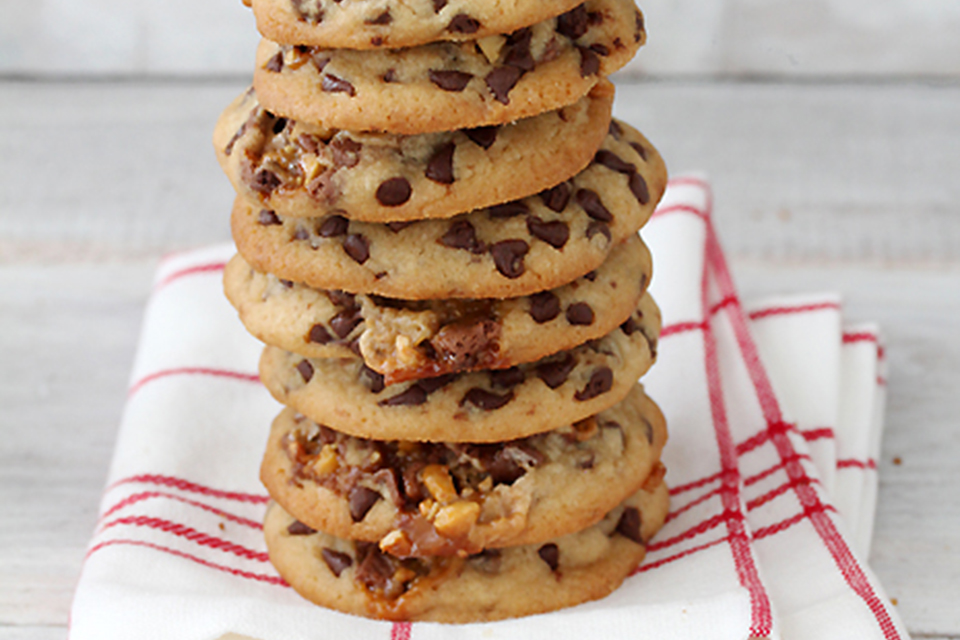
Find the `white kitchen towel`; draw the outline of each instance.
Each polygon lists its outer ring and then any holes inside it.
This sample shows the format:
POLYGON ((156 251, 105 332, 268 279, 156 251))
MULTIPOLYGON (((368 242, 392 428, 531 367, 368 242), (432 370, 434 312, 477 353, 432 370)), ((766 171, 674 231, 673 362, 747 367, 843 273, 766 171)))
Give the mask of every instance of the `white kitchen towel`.
MULTIPOLYGON (((828 543, 817 535, 818 514, 834 517, 820 493, 820 511, 800 509, 774 497, 751 510, 751 505, 774 472, 749 485, 746 481, 765 473, 757 453, 776 457, 781 436, 794 437, 784 419, 773 425, 781 429, 753 449, 748 443, 770 426, 761 412, 741 426, 730 393, 758 396, 752 378, 718 365, 745 359, 743 344, 714 322, 726 321, 739 304, 719 304, 708 284, 717 263, 709 219, 709 190, 701 180, 674 180, 662 205, 643 233, 655 253, 655 294, 665 314, 659 362, 643 381, 667 414, 672 437, 664 454, 673 503, 668 523, 649 546, 647 559, 612 597, 563 611, 506 622, 455 626, 377 622, 324 610, 302 601, 273 570, 267 559, 259 523, 268 497, 256 478, 269 424, 280 408, 257 381, 258 342, 246 334, 220 290, 220 276, 233 249, 221 246, 171 257, 162 263, 148 308, 100 519, 92 539, 74 601, 70 634, 72 640, 128 638, 213 640, 230 631, 262 640, 338 637, 406 638, 464 638, 595 637, 721 638, 780 637, 780 620, 797 615, 797 600, 779 593, 786 576, 776 554, 798 555, 786 537, 801 531, 800 549, 810 548, 816 570, 790 577, 813 589, 825 586, 823 604, 832 606, 837 628, 854 628, 865 637, 906 637, 872 579, 839 536, 828 543), (776 527, 799 516, 801 524, 776 527)), ((783 469, 807 463, 806 443, 801 436, 783 469)), ((788 485, 787 494, 807 495, 788 485)))

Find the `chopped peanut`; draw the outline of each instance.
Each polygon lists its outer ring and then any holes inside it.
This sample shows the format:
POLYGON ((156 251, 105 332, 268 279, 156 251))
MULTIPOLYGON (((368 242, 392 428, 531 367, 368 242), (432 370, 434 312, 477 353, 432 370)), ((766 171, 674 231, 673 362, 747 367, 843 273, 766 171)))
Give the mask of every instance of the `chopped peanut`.
POLYGON ((478 503, 463 500, 455 502, 440 509, 433 522, 434 526, 439 533, 445 537, 456 538, 467 534, 479 517, 480 507, 478 503))
POLYGON ((661 483, 666 473, 666 468, 661 462, 657 462, 644 482, 642 488, 646 491, 652 491, 661 483))
POLYGON ((598 425, 595 417, 589 417, 572 425, 575 436, 578 442, 583 442, 593 437, 598 432, 598 425))
POLYGON ((398 557, 408 556, 412 549, 412 544, 406 533, 397 528, 389 533, 380 540, 379 546, 382 551, 398 557))
POLYGON ((327 444, 323 446, 318 457, 312 465, 315 472, 319 475, 324 475, 332 473, 337 469, 339 465, 337 457, 337 450, 335 446, 331 444, 327 444))
POLYGON ((432 464, 424 467, 420 472, 420 478, 433 498, 437 501, 443 503, 448 503, 457 499, 458 495, 447 468, 445 466, 437 464, 432 464))

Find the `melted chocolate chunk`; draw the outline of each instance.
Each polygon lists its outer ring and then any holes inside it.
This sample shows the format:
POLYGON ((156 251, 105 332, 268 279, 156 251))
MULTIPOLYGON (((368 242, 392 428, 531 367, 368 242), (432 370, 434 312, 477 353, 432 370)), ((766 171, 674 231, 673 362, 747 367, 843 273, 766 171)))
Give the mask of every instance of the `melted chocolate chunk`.
POLYGON ((308 339, 310 343, 327 344, 334 340, 332 335, 319 323, 312 326, 308 334, 308 339))
POLYGON ((490 457, 484 459, 484 465, 492 480, 497 484, 512 484, 526 473, 528 468, 533 468, 543 463, 546 457, 534 448, 520 441, 512 443, 507 443, 502 446, 493 445, 495 453, 490 457))
POLYGON ((613 216, 609 211, 602 203, 598 194, 594 191, 586 189, 579 189, 574 197, 576 201, 592 219, 602 222, 607 223, 613 221, 613 216))
POLYGON ((478 20, 466 14, 461 13, 456 15, 450 22, 448 25, 447 30, 453 33, 470 34, 476 33, 479 29, 481 24, 478 20))
POLYGON ((616 532, 633 541, 639 544, 645 544, 641 532, 641 515, 638 509, 634 507, 626 507, 623 512, 616 526, 616 532))
POLYGON ((460 220, 453 223, 439 241, 443 245, 450 248, 461 249, 469 251, 475 254, 480 254, 486 252, 486 245, 477 239, 475 229, 471 223, 465 220, 460 220))
POLYGON ((496 141, 500 126, 492 125, 463 130, 463 133, 473 142, 484 149, 489 149, 496 141))
POLYGON ((353 307, 357 306, 354 294, 339 290, 325 290, 325 294, 327 297, 334 305, 342 307, 353 307))
POLYGON ((348 219, 339 215, 331 215, 324 219, 317 228, 317 235, 326 238, 343 236, 347 234, 349 223, 348 219))
POLYGON ((607 392, 612 388, 613 380, 613 371, 608 367, 600 367, 593 372, 586 386, 582 389, 575 393, 574 398, 578 401, 586 401, 594 398, 607 392))
POLYGON ((361 376, 366 379, 366 383, 370 391, 375 394, 380 393, 385 387, 384 376, 381 374, 363 364, 360 371, 361 376))
POLYGON ((473 405, 483 410, 489 411, 498 409, 509 403, 514 397, 513 391, 509 391, 502 395, 491 392, 478 387, 473 387, 464 396, 460 402, 460 407, 468 403, 473 405))
POLYGON ((531 235, 543 241, 557 249, 563 248, 569 238, 570 231, 566 222, 562 221, 543 222, 539 217, 532 216, 527 219, 527 228, 531 235))
POLYGON ((594 313, 590 305, 584 302, 579 302, 570 305, 566 311, 566 318, 571 325, 576 325, 583 326, 592 324, 594 320, 594 313))
POLYGON ((394 406, 416 406, 424 404, 427 399, 427 392, 420 386, 415 384, 411 386, 406 390, 398 394, 379 402, 379 406, 391 407, 394 406))
POLYGON ((374 17, 375 18, 365 20, 365 23, 371 25, 386 25, 392 23, 392 16, 388 8, 381 13, 374 17))
POLYGON ((539 194, 545 206, 556 212, 562 212, 567 206, 569 202, 571 194, 569 185, 566 183, 561 183, 550 189, 544 191, 539 194))
POLYGON ((330 570, 336 577, 340 577, 341 573, 353 564, 352 558, 348 555, 326 547, 321 550, 322 558, 330 570))
POLYGON ((518 367, 515 366, 507 369, 497 370, 492 370, 488 372, 490 382, 493 387, 500 388, 509 389, 523 383, 525 379, 525 373, 518 367))
POLYGON ((632 316, 619 326, 625 335, 629 336, 639 330, 639 325, 632 316))
POLYGON ((612 234, 607 224, 599 221, 591 221, 586 230, 586 236, 588 240, 593 238, 595 235, 600 234, 604 235, 609 242, 612 238, 612 234))
POLYGON ((557 18, 556 32, 573 40, 580 38, 587 32, 589 24, 588 19, 588 13, 584 5, 580 5, 557 18))
POLYGON ((501 53, 502 65, 516 68, 523 72, 527 72, 531 71, 535 68, 536 64, 531 52, 532 31, 529 27, 517 31, 507 37, 507 41, 501 53))
POLYGON ((451 365, 457 370, 475 367, 482 357, 487 354, 499 350, 500 324, 491 319, 485 320, 466 320, 449 324, 442 327, 429 343, 435 349, 435 359, 442 361, 451 365))
POLYGON ((259 193, 268 195, 281 185, 281 180, 276 174, 266 169, 261 169, 252 175, 248 183, 251 189, 259 193))
POLYGON ((569 353, 565 353, 561 359, 544 363, 537 366, 536 371, 539 378, 551 389, 556 389, 566 382, 570 374, 576 365, 576 360, 573 355, 569 353))
POLYGON ((381 205, 387 207, 399 206, 407 202, 410 198, 412 193, 412 189, 408 180, 403 177, 395 177, 387 180, 380 184, 376 192, 376 198, 381 205))
POLYGON ((632 174, 636 172, 636 166, 625 161, 617 155, 609 150, 601 149, 594 156, 593 162, 601 165, 616 172, 628 175, 632 174))
POLYGON ((505 66, 496 68, 485 77, 485 81, 489 89, 497 101, 505 105, 509 104, 509 93, 516 85, 523 73, 522 69, 512 66, 505 66))
POLYGON ((629 183, 629 187, 631 191, 641 205, 647 205, 650 201, 650 196, 647 184, 644 178, 638 173, 634 173, 630 176, 629 183))
POLYGON ((547 543, 539 548, 538 554, 543 561, 550 567, 551 571, 556 571, 559 565, 559 550, 556 544, 552 543, 547 543))
POLYGON ((288 534, 293 536, 310 535, 316 533, 316 530, 299 521, 295 521, 287 527, 288 534))
POLYGON ((268 60, 264 67, 266 70, 277 73, 281 72, 283 68, 284 64, 284 58, 282 52, 278 52, 268 60))
POLYGON ((589 48, 581 47, 577 47, 581 57, 580 70, 581 77, 586 77, 598 74, 600 67, 600 59, 596 52, 589 48))
POLYGON ((526 241, 520 240, 506 240, 494 244, 490 246, 490 252, 498 271, 505 277, 512 279, 519 278, 525 272, 524 257, 529 252, 529 245, 526 241))
POLYGON ((355 261, 359 264, 363 264, 368 260, 370 255, 369 248, 369 240, 364 236, 360 234, 349 234, 343 241, 342 245, 345 252, 355 261))
POLYGON ((375 544, 355 542, 358 554, 358 566, 355 572, 355 579, 362 584, 369 590, 384 589, 394 573, 394 568, 390 561, 382 554, 375 544))
POLYGON ((428 179, 441 184, 452 184, 455 180, 453 168, 453 160, 456 147, 455 143, 450 142, 440 147, 433 155, 428 162, 425 175, 428 179))
POLYGON ((331 142, 330 147, 332 154, 333 161, 338 168, 352 168, 358 164, 360 160, 360 153, 363 147, 362 143, 347 137, 337 137, 331 142))
POLYGON ((356 89, 351 83, 346 80, 327 73, 322 76, 321 85, 321 90, 325 92, 334 93, 345 93, 351 97, 356 96, 356 89))
POLYGON ((282 223, 274 211, 264 209, 259 212, 258 219, 258 223, 264 226, 281 225, 282 223))
POLYGON ((318 73, 322 73, 324 69, 330 61, 330 58, 315 56, 311 56, 311 62, 317 71, 318 73))
POLYGON ((298 371, 305 382, 309 382, 312 378, 314 374, 314 368, 311 363, 307 360, 303 358, 296 366, 297 371, 298 371))
POLYGON ((490 218, 497 219, 504 219, 513 217, 524 214, 529 213, 529 207, 521 201, 514 201, 493 206, 488 208, 487 212, 490 218))
POLYGON ((473 75, 468 73, 452 70, 429 70, 429 77, 430 81, 443 90, 451 92, 462 92, 473 77, 473 75))
POLYGON ((559 314, 561 309, 560 300, 556 295, 549 291, 544 291, 529 296, 530 304, 529 312, 532 318, 539 324, 543 324, 556 318, 559 314))
POLYGON ((354 522, 361 522, 374 504, 383 497, 379 493, 369 488, 361 486, 354 486, 350 491, 348 495, 349 510, 351 518, 354 522))
POLYGON ((339 313, 330 320, 330 326, 338 337, 342 340, 346 338, 363 320, 361 313, 359 308, 345 310, 339 313))

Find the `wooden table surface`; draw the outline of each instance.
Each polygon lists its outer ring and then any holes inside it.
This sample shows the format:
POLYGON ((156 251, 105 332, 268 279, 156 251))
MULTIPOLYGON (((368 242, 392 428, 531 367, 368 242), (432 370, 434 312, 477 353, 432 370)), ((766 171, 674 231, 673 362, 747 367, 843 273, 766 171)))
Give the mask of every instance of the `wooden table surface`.
MULTIPOLYGON (((828 289, 844 294, 848 319, 879 321, 886 335, 890 363, 888 417, 879 469, 881 486, 871 563, 915 638, 960 638, 960 373, 960 86, 911 83, 757 83, 691 81, 620 83, 616 113, 639 127, 658 145, 674 173, 703 169, 714 179, 719 229, 744 296, 828 289)), ((0 81, 0 503, 0 640, 44 640, 64 637, 71 598, 104 484, 153 270, 161 254, 227 239, 231 189, 214 161, 209 139, 217 113, 244 87, 242 81, 37 83, 0 81)))

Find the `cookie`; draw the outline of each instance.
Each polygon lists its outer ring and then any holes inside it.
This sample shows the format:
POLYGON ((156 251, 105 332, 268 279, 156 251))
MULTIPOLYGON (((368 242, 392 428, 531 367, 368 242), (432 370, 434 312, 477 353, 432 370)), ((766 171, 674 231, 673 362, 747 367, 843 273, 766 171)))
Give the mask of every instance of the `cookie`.
POLYGON ((579 4, 581 0, 510 0, 493 3, 474 0, 382 0, 375 2, 344 2, 340 0, 253 0, 252 6, 261 35, 277 42, 333 48, 360 49, 409 47, 436 41, 474 39, 496 34, 511 32, 569 11, 579 4))
POLYGON ((316 532, 293 518, 272 502, 263 525, 270 559, 280 574, 300 595, 314 603, 348 613, 380 619, 458 623, 490 621, 551 611, 602 598, 616 589, 644 558, 646 542, 663 526, 669 507, 669 494, 662 482, 649 490, 641 489, 592 527, 543 543, 488 550, 466 558, 446 557, 401 559, 381 552, 374 543, 356 542, 316 532))
POLYGON ((252 90, 237 98, 220 116, 213 138, 218 159, 237 192, 261 208, 271 209, 283 217, 320 217, 336 214, 352 220, 382 222, 451 217, 456 214, 513 200, 551 187, 578 173, 589 163, 607 135, 614 90, 610 82, 602 79, 587 95, 571 105, 505 125, 417 135, 349 132, 283 118, 263 109, 252 90), (403 198, 394 195, 403 190, 403 198))
POLYGON ((642 15, 631 0, 589 0, 572 11, 505 35, 494 35, 477 41, 432 43, 405 49, 362 51, 279 44, 264 38, 258 47, 253 82, 262 105, 271 112, 297 120, 323 122, 326 126, 355 131, 383 131, 412 134, 503 124, 572 104, 585 95, 595 84, 627 63, 646 40, 642 15))
POLYGON ((591 526, 644 484, 658 483, 663 471, 658 461, 667 436, 663 415, 638 383, 621 403, 585 420, 542 434, 518 440, 487 445, 368 440, 345 435, 316 424, 287 407, 274 422, 261 469, 261 479, 272 497, 303 524, 338 537, 375 542, 386 552, 401 557, 476 554, 484 549, 542 542, 591 526))
POLYGON ((402 299, 489 298, 518 297, 559 287, 598 268, 618 243, 633 235, 647 221, 666 187, 666 169, 658 153, 638 131, 613 120, 610 133, 588 167, 577 176, 535 196, 441 220, 381 224, 352 221, 335 215, 315 219, 287 218, 238 198, 235 202, 232 219, 233 236, 241 256, 257 270, 320 289, 367 293, 402 299))
POLYGON ((659 310, 648 293, 644 295, 630 319, 605 337, 536 362, 502 370, 456 374, 385 386, 382 377, 357 359, 310 359, 273 347, 266 347, 260 360, 260 377, 267 389, 280 402, 337 431, 372 439, 447 442, 494 442, 514 439, 548 431, 586 418, 619 403, 654 360, 660 325, 659 310))
POLYGON ((650 280, 652 270, 650 252, 636 235, 614 249, 610 257, 595 271, 560 288, 523 297, 500 300, 449 300, 405 301, 361 294, 316 290, 255 271, 238 255, 231 259, 224 272, 224 290, 248 331, 265 343, 308 357, 341 358, 362 357, 366 365, 384 376, 385 384, 472 370, 505 368, 536 360, 605 335, 628 319, 650 280))

